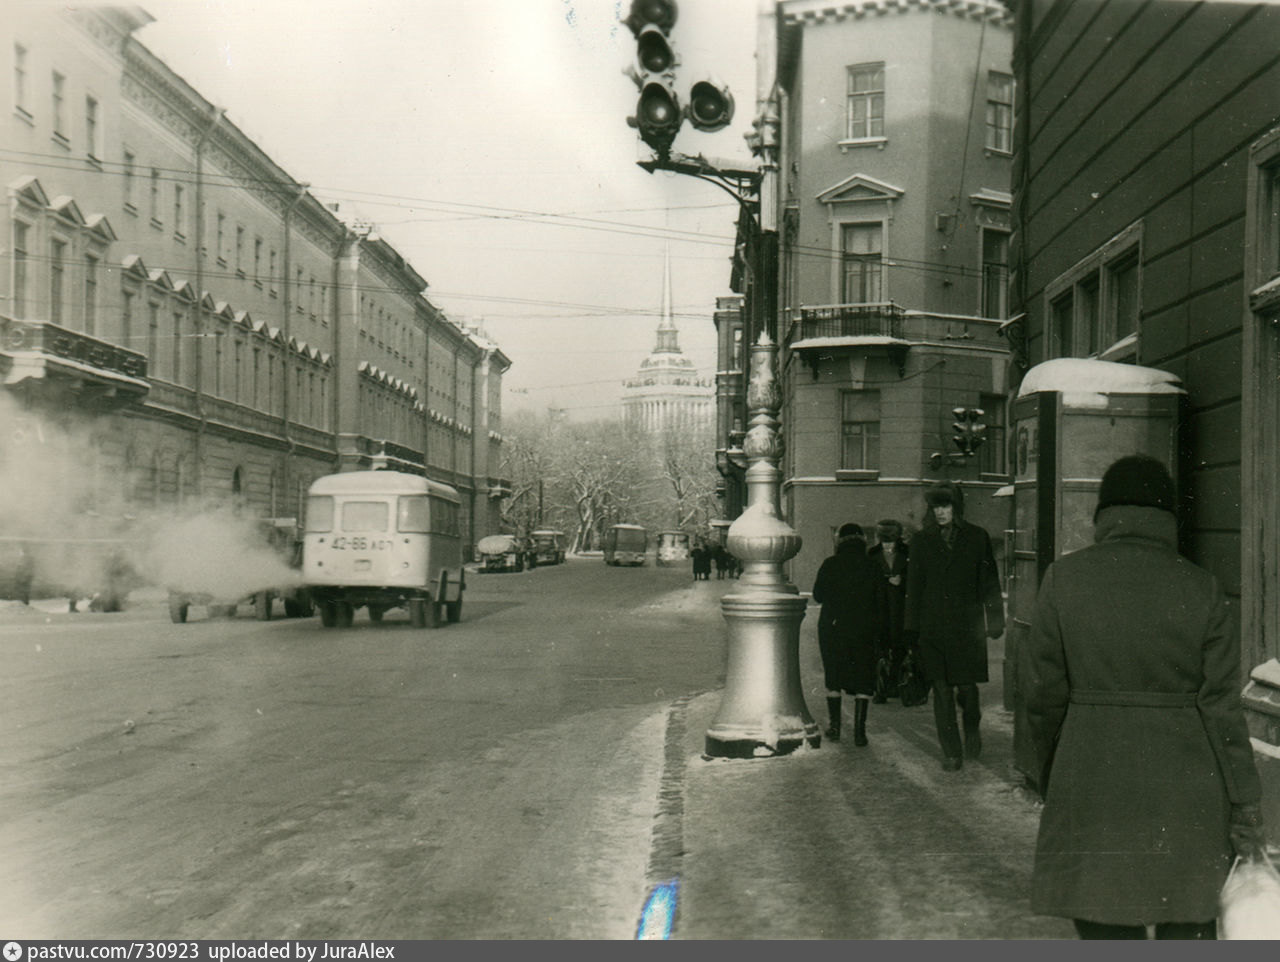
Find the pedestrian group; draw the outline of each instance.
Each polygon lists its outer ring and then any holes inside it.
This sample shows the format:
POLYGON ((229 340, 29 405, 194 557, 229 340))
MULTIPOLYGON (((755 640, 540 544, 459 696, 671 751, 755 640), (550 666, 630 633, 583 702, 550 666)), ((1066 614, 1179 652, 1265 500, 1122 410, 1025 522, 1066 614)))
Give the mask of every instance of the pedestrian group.
MULTIPOLYGON (((1176 489, 1167 468, 1153 457, 1122 457, 1104 473, 1094 518, 1094 544, 1053 561, 1043 575, 1028 639, 1019 649, 1018 676, 1039 771, 1036 784, 1044 800, 1030 891, 1033 912, 1071 919, 1081 938, 1144 939, 1214 939, 1219 896, 1233 860, 1265 859, 1260 783, 1240 700, 1240 653, 1225 595, 1216 578, 1177 553, 1176 489)), ((861 525, 846 522, 837 529, 835 553, 820 565, 811 594, 821 607, 817 628, 829 719, 825 736, 841 740, 844 695, 854 698, 854 745, 866 747, 869 705, 900 697, 927 678, 943 770, 953 773, 982 755, 980 684, 989 681, 987 642, 1005 632, 1004 605, 991 540, 984 528, 965 520, 963 492, 946 480, 927 487, 924 526, 905 544, 900 521, 880 520, 870 550, 861 525)))

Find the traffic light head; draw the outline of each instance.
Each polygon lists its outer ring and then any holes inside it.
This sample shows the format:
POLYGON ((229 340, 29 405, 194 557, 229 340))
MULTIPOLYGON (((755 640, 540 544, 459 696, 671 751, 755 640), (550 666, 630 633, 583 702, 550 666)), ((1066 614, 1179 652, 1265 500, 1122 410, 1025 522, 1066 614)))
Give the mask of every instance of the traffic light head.
POLYGON ((691 125, 698 130, 710 132, 722 129, 731 122, 734 111, 734 100, 728 88, 711 79, 705 79, 694 84, 690 92, 690 100, 687 111, 691 125))
POLYGON ((642 85, 633 123, 644 142, 662 157, 668 157, 673 142, 681 124, 681 112, 677 96, 670 85, 656 80, 649 80, 642 85))

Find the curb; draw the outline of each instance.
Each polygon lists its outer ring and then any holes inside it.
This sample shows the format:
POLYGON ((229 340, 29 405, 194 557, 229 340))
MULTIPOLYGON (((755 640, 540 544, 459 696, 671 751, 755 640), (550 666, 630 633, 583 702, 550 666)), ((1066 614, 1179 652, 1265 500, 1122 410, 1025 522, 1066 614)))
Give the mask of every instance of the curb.
POLYGON ((658 791, 658 803, 651 835, 650 851, 646 873, 646 896, 636 934, 638 940, 667 940, 674 934, 679 915, 678 902, 681 862, 684 851, 683 831, 687 717, 690 701, 706 692, 694 692, 677 698, 668 709, 664 746, 664 763, 658 791))

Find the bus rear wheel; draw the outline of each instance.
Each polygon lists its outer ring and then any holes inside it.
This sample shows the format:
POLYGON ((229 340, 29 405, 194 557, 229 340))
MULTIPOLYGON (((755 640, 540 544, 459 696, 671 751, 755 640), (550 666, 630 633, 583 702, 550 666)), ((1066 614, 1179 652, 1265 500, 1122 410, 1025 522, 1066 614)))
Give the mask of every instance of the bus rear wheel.
POLYGON ((341 601, 336 604, 335 619, 336 626, 340 628, 348 628, 352 626, 354 618, 354 606, 349 602, 341 601))
POLYGON ((447 621, 451 623, 456 623, 460 621, 462 610, 462 600, 458 599, 457 601, 447 602, 445 608, 447 621))
POLYGON ((336 622, 336 603, 329 601, 324 601, 319 603, 319 613, 322 626, 326 628, 331 628, 335 626, 336 622))

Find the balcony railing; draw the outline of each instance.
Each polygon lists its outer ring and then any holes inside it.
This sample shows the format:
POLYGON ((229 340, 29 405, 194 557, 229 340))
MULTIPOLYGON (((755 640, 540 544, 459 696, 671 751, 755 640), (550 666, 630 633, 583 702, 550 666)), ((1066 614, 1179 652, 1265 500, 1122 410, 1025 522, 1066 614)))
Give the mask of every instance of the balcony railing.
POLYGON ((902 338, 905 310, 892 302, 840 304, 803 307, 791 312, 791 320, 787 340, 788 345, 815 338, 838 338, 872 336, 902 338))
POLYGON ((81 365, 85 368, 97 370, 109 375, 119 375, 141 381, 147 378, 147 359, 145 355, 80 332, 71 331, 47 321, 21 320, 0 316, 0 351, 7 353, 27 352, 81 365))

